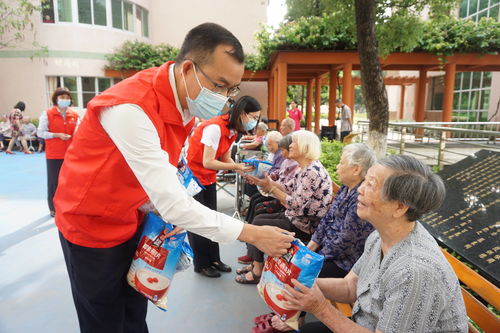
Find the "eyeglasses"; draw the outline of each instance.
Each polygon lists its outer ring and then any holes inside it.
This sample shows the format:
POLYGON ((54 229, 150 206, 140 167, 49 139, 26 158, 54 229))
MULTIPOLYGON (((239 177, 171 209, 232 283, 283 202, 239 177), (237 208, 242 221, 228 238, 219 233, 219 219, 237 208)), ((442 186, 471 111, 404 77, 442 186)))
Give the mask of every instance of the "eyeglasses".
POLYGON ((192 60, 191 61, 195 66, 198 71, 202 73, 205 77, 214 87, 213 92, 230 97, 234 97, 239 94, 240 90, 240 86, 231 87, 233 88, 228 88, 216 82, 211 78, 192 60))

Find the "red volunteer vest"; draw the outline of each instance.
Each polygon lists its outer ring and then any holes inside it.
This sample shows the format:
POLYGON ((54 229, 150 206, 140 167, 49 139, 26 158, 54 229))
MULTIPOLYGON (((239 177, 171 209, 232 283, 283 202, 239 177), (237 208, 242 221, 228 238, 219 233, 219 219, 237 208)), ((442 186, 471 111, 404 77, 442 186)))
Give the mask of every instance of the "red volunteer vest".
POLYGON ((169 162, 176 166, 183 145, 192 127, 194 120, 185 126, 175 103, 174 95, 170 87, 168 68, 173 62, 168 62, 160 67, 144 70, 112 87, 90 101, 87 106, 87 111, 66 154, 64 163, 61 169, 58 187, 54 200, 56 212, 56 225, 67 240, 75 244, 88 247, 105 248, 116 246, 130 239, 137 232, 142 216, 137 209, 149 199, 145 192, 120 152, 101 126, 99 115, 103 108, 121 104, 136 104, 142 108, 156 128, 162 148, 169 154, 169 162))
POLYGON ((223 115, 203 122, 197 127, 189 140, 189 145, 187 157, 189 167, 202 185, 210 185, 216 183, 216 170, 206 169, 203 165, 203 154, 205 145, 201 143, 202 134, 205 127, 212 124, 217 124, 221 130, 221 137, 215 157, 217 160, 226 153, 238 136, 235 134, 230 139, 230 131, 227 126, 229 122, 229 115, 223 115))
MULTIPOLYGON (((78 120, 78 114, 67 107, 66 118, 63 118, 56 106, 54 106, 46 111, 48 119, 48 131, 54 133, 65 133, 73 136, 78 120)), ((46 146, 46 159, 64 159, 67 150, 72 141, 72 137, 68 140, 64 140, 57 138, 45 140, 46 146)))

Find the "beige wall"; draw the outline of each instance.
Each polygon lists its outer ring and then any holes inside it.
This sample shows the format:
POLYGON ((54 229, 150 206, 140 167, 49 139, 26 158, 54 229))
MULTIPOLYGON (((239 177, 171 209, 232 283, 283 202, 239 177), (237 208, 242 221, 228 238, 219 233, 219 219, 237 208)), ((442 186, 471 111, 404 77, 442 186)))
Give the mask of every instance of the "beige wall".
POLYGON ((246 53, 254 53, 254 35, 260 28, 258 23, 266 23, 267 18, 266 14, 267 4, 267 0, 214 0, 210 1, 202 0, 190 0, 174 1, 158 0, 154 2, 154 9, 151 13, 151 39, 153 43, 168 43, 176 47, 180 47, 187 32, 194 27, 199 24, 207 22, 212 22, 220 24, 229 30, 240 40, 246 53))
POLYGON ((266 82, 242 82, 241 87, 240 85, 241 91, 238 97, 247 95, 251 96, 257 99, 261 105, 262 108, 261 117, 267 118, 268 102, 268 91, 266 82))

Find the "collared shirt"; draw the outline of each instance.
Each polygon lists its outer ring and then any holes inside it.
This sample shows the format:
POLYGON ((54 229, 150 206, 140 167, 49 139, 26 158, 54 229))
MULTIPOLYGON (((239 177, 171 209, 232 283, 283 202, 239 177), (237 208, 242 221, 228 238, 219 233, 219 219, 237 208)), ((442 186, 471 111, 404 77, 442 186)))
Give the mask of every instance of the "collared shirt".
POLYGON ((337 266, 348 272, 359 258, 363 252, 364 246, 366 239, 374 229, 372 225, 366 221, 359 218, 357 214, 358 190, 360 183, 350 190, 343 184, 335 196, 334 200, 327 214, 324 216, 312 237, 313 241, 320 245, 319 254, 323 255, 327 259, 332 259, 337 266))
MULTIPOLYGON (((49 132, 49 122, 48 120, 47 111, 43 111, 39 119, 39 123, 36 135, 40 138, 45 139, 52 139, 54 138, 54 134, 53 132, 49 132)), ((66 111, 62 112, 58 110, 64 120, 66 117, 66 111)), ((76 126, 78 127, 80 123, 80 117, 78 117, 77 124, 76 126)))
MULTIPOLYGON (((168 153, 161 149, 159 136, 153 124, 146 114, 138 105, 130 104, 122 104, 104 109, 101 113, 100 118, 102 126, 124 157, 132 171, 147 194, 151 202, 165 220, 217 242, 228 243, 237 239, 243 229, 243 223, 226 215, 209 209, 190 197, 180 183, 176 174, 177 169, 169 163, 168 153), (178 198, 183 195, 186 200, 168 200, 173 197, 178 198), (180 203, 174 207, 171 203, 175 202, 180 203)), ((173 79, 170 79, 171 87, 177 103, 178 98, 173 79)), ((185 114, 178 103, 177 108, 181 115, 185 114)))
POLYGON ((367 239, 364 253, 351 270, 358 276, 356 295, 356 302, 353 308, 352 317, 355 322, 372 331, 379 330, 385 333, 416 332, 468 332, 468 321, 459 282, 453 270, 441 251, 437 243, 418 221, 414 228, 403 240, 391 247, 386 255, 382 257, 381 252, 381 239, 378 231, 374 231, 367 239))
POLYGON ((286 199, 286 207, 285 216, 290 219, 293 224, 299 229, 307 233, 312 234, 317 226, 320 220, 328 211, 332 198, 332 182, 328 173, 320 161, 313 161, 307 166, 300 170, 295 174, 293 184, 288 192, 286 199))

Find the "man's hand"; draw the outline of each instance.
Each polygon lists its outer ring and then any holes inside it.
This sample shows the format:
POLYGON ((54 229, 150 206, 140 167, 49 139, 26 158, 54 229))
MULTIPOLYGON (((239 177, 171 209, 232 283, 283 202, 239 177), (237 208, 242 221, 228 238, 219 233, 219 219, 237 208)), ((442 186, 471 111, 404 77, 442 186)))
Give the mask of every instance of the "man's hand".
POLYGON ((255 246, 265 253, 273 257, 279 257, 286 253, 291 246, 291 242, 294 238, 295 234, 280 228, 272 226, 257 226, 249 224, 245 224, 241 233, 238 239, 251 244, 255 246))
POLYGON ((297 281, 296 279, 292 279, 292 283, 300 290, 298 291, 286 284, 285 283, 286 292, 283 291, 282 294, 286 301, 285 305, 287 309, 299 310, 304 311, 311 313, 315 315, 319 313, 324 309, 327 304, 326 300, 323 294, 315 282, 312 288, 308 288, 302 284, 297 281))
POLYGON ((235 169, 244 173, 246 173, 251 171, 255 168, 253 166, 245 164, 246 163, 237 163, 237 169, 235 169))
POLYGON ((159 237, 161 237, 163 241, 164 240, 167 238, 180 233, 184 231, 184 229, 180 227, 176 226, 175 226, 173 230, 165 234, 163 234, 159 237))

